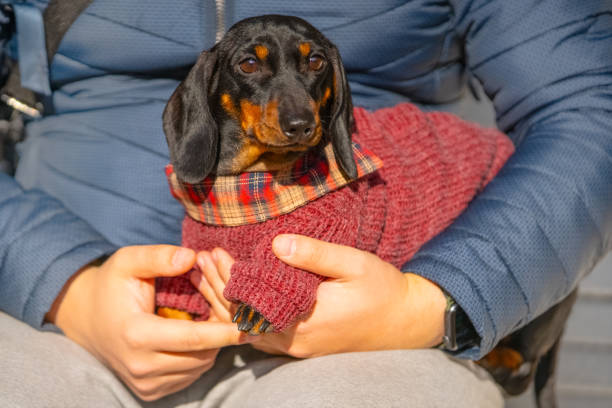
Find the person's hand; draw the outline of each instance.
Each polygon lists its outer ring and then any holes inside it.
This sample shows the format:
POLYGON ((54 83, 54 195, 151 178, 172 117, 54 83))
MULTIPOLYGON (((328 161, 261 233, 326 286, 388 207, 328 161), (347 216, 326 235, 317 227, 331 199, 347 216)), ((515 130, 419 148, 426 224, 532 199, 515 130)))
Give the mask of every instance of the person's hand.
MULTIPOLYGON (((331 278, 320 284, 313 313, 284 332, 264 334, 254 347, 270 353, 280 353, 302 358, 342 352, 390 349, 423 348, 431 347, 441 343, 444 329, 444 312, 446 301, 442 291, 437 285, 415 274, 403 273, 393 266, 370 253, 297 235, 278 235, 273 242, 273 249, 278 258, 290 265, 331 278)), ((218 315, 226 321, 230 320, 234 308, 223 298, 222 291, 229 277, 233 259, 223 249, 217 248, 210 253, 204 252, 198 254, 198 262, 203 274, 192 273, 192 281, 217 310, 218 315)))
POLYGON ((186 272, 194 265, 196 257, 192 250, 165 245, 125 247, 121 249, 99 266, 91 265, 84 268, 67 283, 47 315, 46 319, 61 328, 68 337, 80 344, 113 370, 137 396, 144 400, 154 400, 181 389, 192 383, 203 373, 212 367, 220 347, 238 344, 249 339, 231 324, 219 322, 196 322, 181 320, 165 319, 154 314, 155 302, 155 289, 154 278, 158 276, 176 276, 186 272))

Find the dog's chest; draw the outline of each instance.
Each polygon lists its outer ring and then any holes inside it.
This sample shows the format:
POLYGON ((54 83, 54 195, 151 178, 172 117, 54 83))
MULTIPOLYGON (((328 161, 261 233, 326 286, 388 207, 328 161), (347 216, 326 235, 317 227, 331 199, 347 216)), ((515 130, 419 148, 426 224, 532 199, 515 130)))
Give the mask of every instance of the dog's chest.
POLYGON ((262 222, 233 227, 214 226, 205 224, 186 216, 183 225, 183 245, 198 250, 210 250, 216 247, 225 248, 236 260, 246 260, 253 255, 253 251, 261 250, 263 242, 271 244, 273 238, 280 233, 300 234, 330 242, 357 247, 375 253, 382 235, 386 217, 385 200, 386 202, 385 186, 378 173, 374 173, 358 180, 338 190, 329 193, 290 212, 262 222))

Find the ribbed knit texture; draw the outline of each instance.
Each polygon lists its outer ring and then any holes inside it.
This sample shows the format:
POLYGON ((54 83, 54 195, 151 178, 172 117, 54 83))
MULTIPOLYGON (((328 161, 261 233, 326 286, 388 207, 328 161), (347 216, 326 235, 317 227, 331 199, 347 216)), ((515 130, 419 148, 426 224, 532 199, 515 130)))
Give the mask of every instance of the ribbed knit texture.
MULTIPOLYGON (((205 225, 186 216, 183 223, 183 245, 198 250, 210 250, 218 246, 226 249, 236 260, 223 295, 230 301, 247 303, 259 311, 279 332, 312 309, 317 288, 323 277, 288 266, 277 259, 271 249, 272 238, 281 233, 296 233, 369 251, 398 267, 407 262, 422 245, 449 225, 466 207, 470 201, 496 174, 514 150, 511 141, 497 130, 481 128, 446 113, 424 113, 411 104, 402 104, 392 108, 387 108, 371 113, 359 108, 354 110, 358 133, 353 135, 353 139, 383 159, 384 166, 380 171, 362 178, 289 213, 266 222, 238 227, 218 227, 205 225)), ((157 305, 185 310, 203 319, 208 318, 208 307, 205 300, 185 277, 159 279, 157 285, 157 305)))

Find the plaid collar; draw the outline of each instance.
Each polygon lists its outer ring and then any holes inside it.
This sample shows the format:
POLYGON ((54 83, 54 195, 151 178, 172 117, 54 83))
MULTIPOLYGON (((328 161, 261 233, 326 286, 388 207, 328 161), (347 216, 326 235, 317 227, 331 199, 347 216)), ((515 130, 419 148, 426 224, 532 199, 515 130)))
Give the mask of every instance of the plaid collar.
MULTIPOLYGON (((324 149, 307 155, 285 170, 270 172, 249 172, 233 176, 211 176, 196 184, 189 184, 178 180, 171 164, 166 167, 166 173, 172 194, 185 208, 189 216, 203 223, 218 226, 237 226, 261 222, 290 212, 312 201, 353 181, 346 178, 339 168, 330 143, 324 149)), ((382 161, 371 152, 353 142, 353 151, 356 161, 359 178, 372 173, 382 167, 382 161)))

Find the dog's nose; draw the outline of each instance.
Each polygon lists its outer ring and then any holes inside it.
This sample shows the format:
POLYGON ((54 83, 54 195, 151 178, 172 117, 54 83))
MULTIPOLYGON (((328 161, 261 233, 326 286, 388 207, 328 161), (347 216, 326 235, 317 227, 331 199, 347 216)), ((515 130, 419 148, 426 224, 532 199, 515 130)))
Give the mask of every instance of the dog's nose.
POLYGON ((289 119, 285 121, 281 121, 281 127, 283 132, 288 138, 294 142, 300 142, 308 140, 313 134, 315 130, 315 125, 314 118, 309 118, 305 117, 294 117, 289 119))

